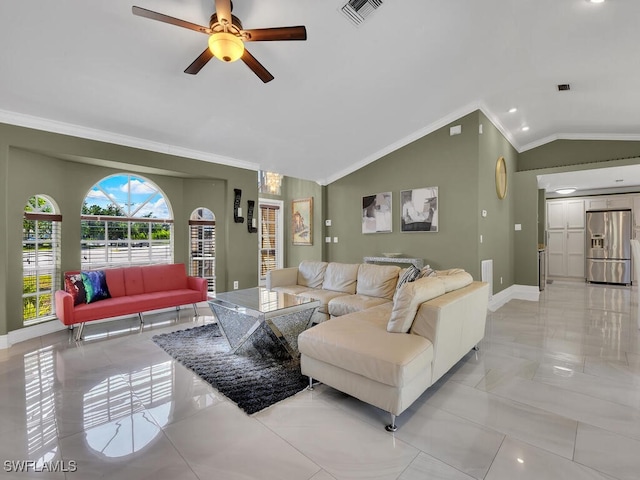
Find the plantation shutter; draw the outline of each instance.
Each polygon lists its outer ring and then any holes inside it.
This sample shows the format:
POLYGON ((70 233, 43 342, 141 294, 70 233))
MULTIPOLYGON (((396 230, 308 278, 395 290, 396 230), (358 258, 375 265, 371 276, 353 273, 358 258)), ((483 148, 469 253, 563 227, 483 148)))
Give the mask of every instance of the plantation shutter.
POLYGON ((205 278, 208 284, 208 291, 215 292, 215 245, 216 241, 215 220, 189 220, 190 250, 190 275, 205 278))
POLYGON ((260 205, 261 219, 261 231, 259 257, 260 261, 260 278, 265 280, 267 272, 276 268, 278 264, 277 231, 277 214, 280 207, 272 205, 260 205))
POLYGON ((52 214, 37 212, 24 212, 23 223, 22 255, 23 273, 23 320, 26 324, 53 316, 55 312, 53 297, 54 292, 61 288, 59 269, 60 261, 61 228, 62 216, 58 214, 52 214))

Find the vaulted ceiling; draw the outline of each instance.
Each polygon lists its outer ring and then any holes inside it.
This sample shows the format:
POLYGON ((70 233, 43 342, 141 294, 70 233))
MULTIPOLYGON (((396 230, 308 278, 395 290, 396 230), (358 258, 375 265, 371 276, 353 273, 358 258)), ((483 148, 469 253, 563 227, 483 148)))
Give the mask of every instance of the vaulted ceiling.
POLYGON ((241 61, 225 64, 213 58, 196 76, 182 72, 207 46, 207 37, 201 33, 132 15, 133 4, 207 27, 214 8, 213 0, 134 0, 86 1, 1 0, 0 7, 0 121, 255 169, 261 168, 326 184, 433 130, 481 108, 520 152, 559 138, 620 139, 640 140, 640 56, 639 1, 611 0, 596 5, 584 0, 387 0, 360 25, 355 27, 339 11, 347 0, 235 0, 233 12, 247 28, 306 25, 308 41, 246 43, 249 50, 276 78, 265 85, 241 61), (570 84, 570 91, 558 92, 557 84, 570 84))

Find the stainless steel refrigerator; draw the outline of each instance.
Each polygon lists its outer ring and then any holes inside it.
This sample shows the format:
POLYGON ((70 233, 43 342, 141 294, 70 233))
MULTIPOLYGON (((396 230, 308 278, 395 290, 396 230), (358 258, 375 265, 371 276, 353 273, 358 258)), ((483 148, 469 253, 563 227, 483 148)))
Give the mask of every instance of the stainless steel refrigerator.
POLYGON ((604 211, 586 211, 586 261, 587 281, 604 283, 623 284, 629 285, 631 281, 631 250, 630 246, 631 232, 631 210, 608 210, 604 211))

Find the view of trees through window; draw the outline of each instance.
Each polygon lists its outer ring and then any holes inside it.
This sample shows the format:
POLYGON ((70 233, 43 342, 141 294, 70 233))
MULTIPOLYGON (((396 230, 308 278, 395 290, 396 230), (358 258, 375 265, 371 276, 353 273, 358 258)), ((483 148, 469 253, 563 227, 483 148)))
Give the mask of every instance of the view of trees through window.
POLYGON ((88 193, 83 203, 81 215, 81 267, 91 269, 113 266, 136 265, 160 263, 171 263, 173 259, 172 239, 173 221, 169 206, 164 196, 157 186, 148 180, 134 175, 121 174, 107 177, 96 184, 88 193))
POLYGON ((55 207, 51 200, 44 196, 36 195, 29 199, 24 209, 22 245, 23 283, 23 321, 27 324, 49 319, 54 314, 53 293, 59 286, 60 252, 60 234, 61 216, 56 213, 55 207))

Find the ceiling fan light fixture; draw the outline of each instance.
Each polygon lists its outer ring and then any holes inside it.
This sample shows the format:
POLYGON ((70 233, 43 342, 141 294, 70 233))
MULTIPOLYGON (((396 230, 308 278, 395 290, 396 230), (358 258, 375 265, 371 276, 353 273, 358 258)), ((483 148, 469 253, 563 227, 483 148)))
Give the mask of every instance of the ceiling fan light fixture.
POLYGON ((232 62, 241 58, 244 52, 244 42, 237 36, 227 32, 219 32, 211 35, 208 40, 209 48, 215 57, 225 62, 232 62))

